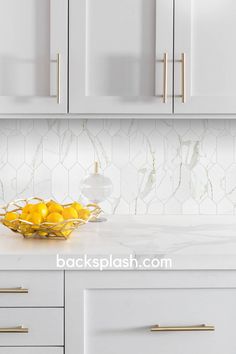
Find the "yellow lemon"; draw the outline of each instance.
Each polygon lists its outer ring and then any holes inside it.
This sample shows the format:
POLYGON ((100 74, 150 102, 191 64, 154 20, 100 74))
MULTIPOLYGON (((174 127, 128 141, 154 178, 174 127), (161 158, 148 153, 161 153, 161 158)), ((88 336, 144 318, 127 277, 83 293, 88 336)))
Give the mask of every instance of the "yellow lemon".
POLYGON ((16 230, 18 227, 19 223, 18 218, 19 220, 19 214, 18 214, 14 212, 8 212, 5 216, 3 223, 7 226, 14 230, 16 230))
POLYGON ((46 203, 46 205, 48 208, 54 203, 56 202, 52 200, 50 200, 50 201, 46 203))
POLYGON ((29 221, 30 217, 30 214, 26 213, 21 213, 23 214, 19 215, 19 218, 20 220, 29 221))
POLYGON ((76 210, 76 209, 71 206, 71 207, 64 208, 62 212, 62 216, 63 216, 65 220, 72 219, 76 219, 78 218, 78 214, 76 210))
POLYGON ((7 214, 6 212, 5 219, 7 221, 11 221, 18 220, 19 216, 20 215, 14 212, 8 212, 7 214))
POLYGON ((29 222, 30 221, 34 224, 39 225, 41 224, 43 219, 41 214, 37 212, 33 212, 30 216, 29 222))
POLYGON ((19 227, 19 231, 24 235, 33 233, 32 232, 32 227, 30 225, 23 223, 21 223, 19 227))
POLYGON ((52 212, 54 213, 50 213, 47 217, 47 222, 52 223, 59 223, 64 221, 64 220, 63 216, 60 213, 56 212, 52 212))
POLYGON ((82 208, 83 210, 83 205, 77 202, 74 202, 72 205, 72 206, 77 212, 78 213, 82 208))
POLYGON ((42 215, 40 213, 36 212, 32 212, 31 214, 28 214, 28 218, 26 220, 30 222, 35 225, 30 226, 32 227, 32 230, 37 230, 39 229, 39 225, 42 223, 43 219, 42 215))
POLYGON ((23 222, 25 221, 32 222, 31 218, 31 214, 28 214, 24 213, 20 215, 19 218, 20 225, 19 226, 19 231, 24 235, 26 235, 28 233, 32 233, 32 226, 26 223, 23 222))
POLYGON ((90 217, 91 213, 89 209, 81 209, 78 214, 78 218, 84 220, 86 220, 90 217))
POLYGON ((33 209, 35 205, 31 204, 27 204, 27 205, 23 207, 22 212, 22 213, 26 214, 31 212, 33 209))
POLYGON ((39 236, 44 237, 48 235, 48 233, 44 231, 39 231, 38 234, 39 236))
POLYGON ((30 231, 28 231, 24 233, 23 236, 26 237, 31 237, 32 236, 34 232, 30 231))
POLYGON ((42 218, 46 218, 48 214, 48 209, 45 203, 39 203, 40 204, 36 204, 34 207, 33 211, 38 213, 41 214, 42 218))
POLYGON ((48 208, 48 212, 50 213, 54 212, 58 212, 61 213, 63 210, 63 206, 57 203, 54 202, 50 204, 48 208))

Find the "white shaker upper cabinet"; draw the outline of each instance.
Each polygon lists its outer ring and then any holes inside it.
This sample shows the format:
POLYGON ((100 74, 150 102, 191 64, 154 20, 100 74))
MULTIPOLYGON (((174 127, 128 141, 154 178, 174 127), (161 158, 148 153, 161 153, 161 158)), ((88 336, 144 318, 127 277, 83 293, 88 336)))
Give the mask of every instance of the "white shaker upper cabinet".
POLYGON ((61 113, 67 113, 67 68, 68 4, 67 0, 0 0, 0 114, 61 113))
POLYGON ((70 96, 69 109, 70 113, 99 114, 147 114, 172 113, 172 71, 173 37, 173 0, 70 0, 70 96))
POLYGON ((175 107, 175 113, 190 114, 236 114, 236 4, 236 0, 176 0, 175 3, 175 107))

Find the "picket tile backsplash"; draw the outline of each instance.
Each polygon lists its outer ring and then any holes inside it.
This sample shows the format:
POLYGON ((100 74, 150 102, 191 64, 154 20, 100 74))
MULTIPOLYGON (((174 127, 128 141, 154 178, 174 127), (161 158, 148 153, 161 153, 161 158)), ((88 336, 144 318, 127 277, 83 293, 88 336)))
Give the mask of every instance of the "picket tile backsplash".
POLYGON ((92 171, 95 159, 99 161, 103 173, 112 179, 114 187, 113 194, 102 206, 107 213, 134 214, 235 214, 236 206, 236 120, 230 120, 76 120, 42 120, 29 120, 0 120, 0 198, 1 204, 17 198, 33 196, 51 197, 61 202, 80 199, 80 184, 85 175, 92 171))

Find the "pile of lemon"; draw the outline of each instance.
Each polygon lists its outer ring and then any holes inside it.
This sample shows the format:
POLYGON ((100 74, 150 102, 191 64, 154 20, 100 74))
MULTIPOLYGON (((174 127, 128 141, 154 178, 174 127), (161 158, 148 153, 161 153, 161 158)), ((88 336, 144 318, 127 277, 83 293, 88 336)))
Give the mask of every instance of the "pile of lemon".
POLYGON ((81 204, 77 202, 72 203, 68 206, 64 206, 52 200, 46 203, 42 202, 35 204, 26 204, 22 209, 17 212, 7 212, 3 220, 3 224, 9 227, 14 230, 16 230, 26 236, 30 236, 37 231, 40 236, 46 236, 48 232, 40 231, 40 225, 42 224, 50 226, 56 225, 54 229, 53 228, 55 235, 60 234, 63 236, 67 236, 71 233, 71 228, 73 225, 73 220, 80 219, 84 221, 88 220, 91 214, 90 210, 86 208, 81 204), (63 223, 63 228, 59 225, 63 223))

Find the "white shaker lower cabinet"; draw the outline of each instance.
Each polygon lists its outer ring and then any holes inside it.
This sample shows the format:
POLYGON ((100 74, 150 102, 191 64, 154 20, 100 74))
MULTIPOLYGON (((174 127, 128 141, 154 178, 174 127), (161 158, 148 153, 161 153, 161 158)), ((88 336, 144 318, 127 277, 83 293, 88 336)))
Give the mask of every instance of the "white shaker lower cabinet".
POLYGON ((70 84, 69 113, 90 114, 147 114, 172 113, 172 109, 173 31, 173 0, 70 0, 70 84))
POLYGON ((66 319, 66 339, 65 344, 66 354, 145 354, 200 354, 235 354, 236 350, 235 333, 236 305, 236 272, 212 271, 203 271, 125 272, 85 272, 67 271, 66 276, 66 319))
POLYGON ((40 114, 63 113, 67 113, 67 77, 68 13, 68 0, 0 0, 0 114, 27 114, 36 113, 40 114))
POLYGON ((234 44, 236 40, 236 2, 233 0, 175 0, 175 7, 175 97, 174 112, 178 114, 236 114, 236 67, 235 63, 236 53, 236 47, 234 44))

